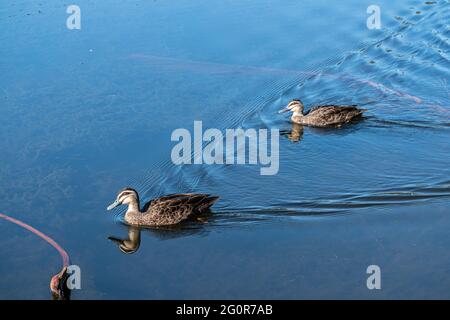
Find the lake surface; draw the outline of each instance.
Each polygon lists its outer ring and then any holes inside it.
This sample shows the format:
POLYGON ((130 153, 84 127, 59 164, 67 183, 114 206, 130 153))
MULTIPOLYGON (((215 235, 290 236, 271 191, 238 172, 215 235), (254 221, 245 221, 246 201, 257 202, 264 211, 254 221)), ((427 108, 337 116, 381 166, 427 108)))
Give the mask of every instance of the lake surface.
MULTIPOLYGON (((446 1, 378 1, 381 11, 381 30, 366 28, 367 8, 373 1, 348 0, 335 5, 323 0, 279 1, 76 1, 81 10, 81 30, 66 29, 67 2, 23 0, 0 4, 0 105, 1 109, 0 148, 0 211, 23 221, 48 234, 67 250, 73 263, 82 268, 82 289, 73 292, 72 299, 208 299, 399 298, 450 298, 450 67, 450 3, 446 1), (193 129, 194 120, 202 120, 204 128, 280 128, 280 171, 274 176, 261 176, 259 165, 174 165, 171 161, 171 133, 178 128, 193 129), (115 199, 117 191, 127 186, 135 187, 145 201, 167 193, 205 192, 221 196, 206 223, 186 223, 176 228, 134 230, 123 222, 124 207, 110 213, 104 208, 115 199), (292 127, 287 116, 276 113, 293 98, 301 98, 307 107, 322 104, 357 104, 368 110, 365 120, 336 130, 292 127), (141 240, 134 254, 123 254, 109 237, 126 238, 130 235, 141 240), (381 267, 382 290, 367 290, 368 265, 381 267)), ((0 299, 50 299, 48 281, 60 268, 60 257, 54 249, 34 235, 6 221, 0 219, 0 299)))

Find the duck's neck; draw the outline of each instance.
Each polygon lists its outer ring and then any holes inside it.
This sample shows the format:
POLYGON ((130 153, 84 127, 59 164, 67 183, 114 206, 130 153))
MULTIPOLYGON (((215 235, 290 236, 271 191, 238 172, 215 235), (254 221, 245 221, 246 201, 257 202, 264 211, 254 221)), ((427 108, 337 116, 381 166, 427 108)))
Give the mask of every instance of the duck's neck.
POLYGON ((128 208, 125 214, 124 219, 127 223, 134 224, 140 224, 140 221, 142 217, 142 215, 140 211, 139 203, 136 199, 128 204, 128 208))
POLYGON ((295 111, 294 113, 293 111, 292 118, 294 117, 298 118, 299 117, 304 117, 304 115, 302 111, 295 111))
POLYGON ((127 208, 126 214, 133 213, 140 213, 140 209, 139 202, 137 199, 133 199, 128 205, 128 210, 127 208))

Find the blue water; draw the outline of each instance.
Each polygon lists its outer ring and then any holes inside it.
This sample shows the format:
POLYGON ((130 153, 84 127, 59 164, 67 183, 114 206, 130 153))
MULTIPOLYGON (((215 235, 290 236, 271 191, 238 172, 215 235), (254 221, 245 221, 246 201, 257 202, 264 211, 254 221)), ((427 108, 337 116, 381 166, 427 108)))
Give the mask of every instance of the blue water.
MULTIPOLYGON (((450 130, 450 5, 448 1, 380 1, 382 29, 373 31, 366 27, 368 1, 347 0, 338 4, 320 1, 77 1, 81 9, 81 30, 66 29, 67 4, 57 1, 27 1, 0 4, 0 106, 1 110, 0 147, 0 210, 36 227, 59 242, 82 271, 82 289, 72 293, 73 299, 270 298, 404 298, 450 298, 449 264, 450 130), (173 165, 170 158, 172 130, 180 127, 192 130, 194 120, 202 120, 204 128, 279 128, 283 133, 280 139, 280 170, 276 176, 260 176, 258 166, 173 165), (207 192, 221 196, 207 223, 190 223, 174 228, 134 230, 123 223, 122 208, 110 214, 104 209, 124 186, 136 187, 143 200, 174 192, 207 192), (307 107, 320 104, 357 104, 368 110, 365 121, 338 129, 317 129, 292 126, 287 117, 276 112, 293 98, 301 98, 307 107), (136 252, 124 255, 108 237, 127 238, 129 233, 141 235, 136 252), (381 267, 382 290, 368 290, 366 268, 373 263, 381 267)), ((0 299, 49 299, 48 281, 60 269, 60 258, 53 249, 33 235, 5 221, 0 221, 0 299)))

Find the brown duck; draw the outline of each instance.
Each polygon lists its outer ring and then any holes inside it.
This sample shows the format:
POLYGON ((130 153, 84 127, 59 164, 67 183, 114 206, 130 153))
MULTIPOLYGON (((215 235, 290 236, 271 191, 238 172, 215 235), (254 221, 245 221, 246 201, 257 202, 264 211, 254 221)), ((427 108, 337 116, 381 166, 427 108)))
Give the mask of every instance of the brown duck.
POLYGON ((206 212, 220 198, 215 196, 211 196, 207 194, 174 194, 161 197, 150 201, 143 206, 141 212, 139 198, 137 191, 131 188, 126 188, 118 193, 116 200, 106 209, 110 210, 122 204, 129 205, 125 215, 124 220, 131 225, 146 226, 160 226, 176 224, 192 216, 206 212))
POLYGON ((365 109, 360 109, 355 105, 347 106, 327 105, 314 107, 304 114, 304 105, 300 100, 294 99, 283 109, 278 112, 281 113, 289 111, 294 112, 291 118, 292 122, 303 125, 319 127, 338 126, 345 124, 357 119, 361 118, 365 109))

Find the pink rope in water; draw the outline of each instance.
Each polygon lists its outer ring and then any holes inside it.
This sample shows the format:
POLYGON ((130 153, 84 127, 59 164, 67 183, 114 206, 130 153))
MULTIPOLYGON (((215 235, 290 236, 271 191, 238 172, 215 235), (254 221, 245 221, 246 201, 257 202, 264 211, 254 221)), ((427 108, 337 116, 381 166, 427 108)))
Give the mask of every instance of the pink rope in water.
POLYGON ((57 243, 51 238, 38 230, 27 224, 21 221, 1 213, 0 214, 0 218, 2 218, 6 220, 22 227, 29 231, 30 231, 44 240, 56 249, 60 254, 62 258, 63 263, 63 267, 65 267, 69 266, 69 262, 70 260, 68 255, 66 251, 57 243))
POLYGON ((343 77, 372 87, 380 91, 387 92, 413 101, 418 104, 424 101, 420 98, 412 95, 395 89, 390 88, 381 83, 376 82, 364 79, 360 79, 347 74, 342 75, 313 71, 303 71, 299 70, 249 66, 232 64, 225 64, 192 60, 188 60, 135 53, 130 55, 129 58, 134 59, 138 59, 169 67, 173 67, 179 69, 200 71, 219 72, 223 72, 260 73, 272 73, 284 75, 284 74, 313 76, 322 75, 326 77, 339 78, 343 77))

